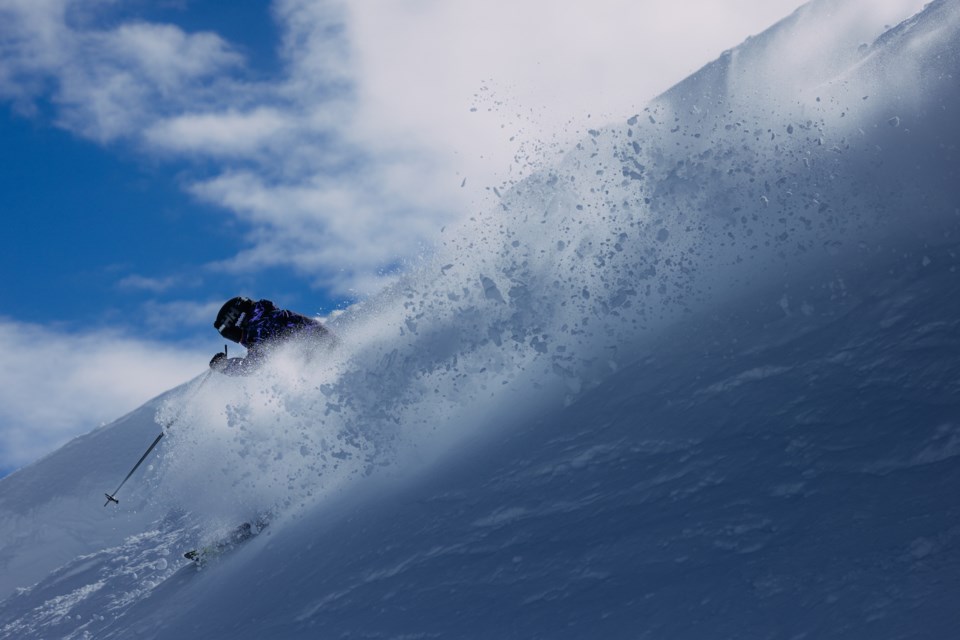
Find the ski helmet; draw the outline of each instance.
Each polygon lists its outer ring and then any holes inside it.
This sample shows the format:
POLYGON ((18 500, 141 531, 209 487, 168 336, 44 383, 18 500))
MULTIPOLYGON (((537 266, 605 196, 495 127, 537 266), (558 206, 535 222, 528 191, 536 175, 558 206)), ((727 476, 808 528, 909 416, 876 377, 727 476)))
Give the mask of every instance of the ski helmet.
POLYGON ((240 342, 243 334, 243 327, 255 304, 251 299, 244 297, 234 297, 226 302, 221 308, 213 325, 223 337, 235 342, 240 342))

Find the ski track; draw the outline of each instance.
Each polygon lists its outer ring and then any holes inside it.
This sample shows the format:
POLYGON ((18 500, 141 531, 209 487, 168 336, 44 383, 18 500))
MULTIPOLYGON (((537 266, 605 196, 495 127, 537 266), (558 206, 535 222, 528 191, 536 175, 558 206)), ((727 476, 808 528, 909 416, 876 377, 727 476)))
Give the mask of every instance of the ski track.
POLYGON ((148 597, 154 589, 176 573, 184 569, 183 550, 196 543, 197 532, 184 527, 182 516, 155 523, 157 528, 126 538, 120 545, 77 558, 54 571, 42 581, 32 587, 19 589, 4 605, 29 612, 14 620, 0 614, 0 637, 16 638, 29 636, 62 638, 68 640, 102 637, 113 625, 121 622, 124 615, 132 605, 148 597))

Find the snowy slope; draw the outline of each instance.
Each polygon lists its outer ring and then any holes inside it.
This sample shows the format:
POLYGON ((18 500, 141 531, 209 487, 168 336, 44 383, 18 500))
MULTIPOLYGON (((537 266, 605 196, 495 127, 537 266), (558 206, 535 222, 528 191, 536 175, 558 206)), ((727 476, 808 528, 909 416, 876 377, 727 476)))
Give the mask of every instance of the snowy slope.
POLYGON ((113 490, 161 429, 154 420, 159 399, 108 425, 77 439, 40 461, 5 478, 0 486, 0 509, 3 515, 0 525, 0 537, 3 541, 0 553, 0 595, 5 598, 14 588, 28 586, 71 559, 117 543, 128 536, 142 532, 149 523, 164 514, 144 508, 144 486, 134 482, 120 496, 125 508, 118 510, 92 509, 98 499, 103 502, 103 493, 113 490), (126 508, 128 501, 137 508, 126 508))
POLYGON ((819 0, 725 55, 622 123, 594 131, 560 163, 505 192, 500 210, 473 219, 394 289, 336 320, 341 346, 309 358, 280 352, 262 379, 237 381, 202 377, 0 482, 1 638, 658 637, 951 637, 957 625, 960 450, 957 237, 959 221, 960 4, 941 0, 911 18, 914 1, 819 0), (181 552, 265 511, 275 518, 263 533, 199 572, 181 559, 181 552), (101 503, 161 428, 170 425, 156 457, 120 492, 120 505, 105 509, 101 503))

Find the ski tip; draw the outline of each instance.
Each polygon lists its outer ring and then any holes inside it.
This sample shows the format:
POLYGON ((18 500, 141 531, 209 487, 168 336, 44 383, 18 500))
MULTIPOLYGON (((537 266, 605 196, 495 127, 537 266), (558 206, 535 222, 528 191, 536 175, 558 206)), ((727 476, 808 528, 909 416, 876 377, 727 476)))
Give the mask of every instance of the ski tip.
POLYGON ((104 505, 105 507, 109 505, 112 502, 116 504, 119 504, 119 502, 116 498, 109 494, 103 494, 106 496, 107 500, 104 505))

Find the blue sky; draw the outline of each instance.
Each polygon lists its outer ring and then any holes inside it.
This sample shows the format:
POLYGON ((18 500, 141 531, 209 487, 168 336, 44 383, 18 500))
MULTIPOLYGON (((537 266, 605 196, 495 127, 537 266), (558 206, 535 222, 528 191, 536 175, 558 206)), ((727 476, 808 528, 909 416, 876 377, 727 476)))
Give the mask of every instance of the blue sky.
POLYGON ((149 165, 130 155, 95 146, 64 131, 23 120, 4 108, 0 131, 7 151, 0 159, 4 183, 0 201, 6 220, 0 256, 5 274, 16 273, 18 277, 3 280, 5 299, 16 301, 14 317, 44 324, 59 323, 73 329, 132 320, 143 303, 205 288, 227 294, 231 285, 222 278, 204 277, 202 265, 212 259, 225 259, 241 245, 242 237, 235 225, 223 223, 209 207, 200 206, 177 188, 176 170, 160 165, 149 165), (172 291, 162 283, 174 277, 186 283, 172 291), (183 233, 185 224, 189 224, 191 233, 183 233))
POLYGON ((131 1, 0 0, 0 205, 5 227, 0 242, 5 307, 0 313, 0 345, 8 365, 0 375, 0 470, 17 468, 203 371, 211 354, 223 345, 209 324, 223 300, 237 294, 265 297, 308 314, 323 314, 384 287, 397 267, 427 251, 443 228, 494 204, 493 187, 507 186, 557 157, 592 124, 627 118, 656 94, 802 4, 799 0, 658 0, 582 3, 441 1, 347 3, 313 0, 232 3, 229 12, 210 0, 131 1))

